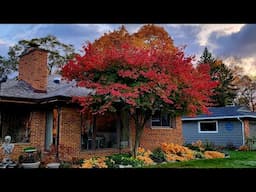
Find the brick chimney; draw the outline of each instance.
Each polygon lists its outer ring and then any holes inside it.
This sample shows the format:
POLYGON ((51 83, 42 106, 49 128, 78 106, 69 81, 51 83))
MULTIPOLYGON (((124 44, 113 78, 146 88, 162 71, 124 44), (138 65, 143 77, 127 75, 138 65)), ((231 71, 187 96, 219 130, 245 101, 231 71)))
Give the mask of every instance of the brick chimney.
POLYGON ((20 57, 19 64, 19 74, 18 79, 24 81, 30 85, 34 90, 34 92, 39 92, 43 93, 47 92, 48 73, 47 58, 47 51, 42 49, 38 48, 38 45, 31 45, 31 47, 27 48, 20 57))

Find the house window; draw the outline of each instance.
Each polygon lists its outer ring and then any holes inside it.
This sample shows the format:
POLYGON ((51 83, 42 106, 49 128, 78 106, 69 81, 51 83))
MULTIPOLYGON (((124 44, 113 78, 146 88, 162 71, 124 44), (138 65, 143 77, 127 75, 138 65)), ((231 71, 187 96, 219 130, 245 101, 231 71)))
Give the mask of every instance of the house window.
POLYGON ((82 149, 89 150, 101 149, 106 148, 118 148, 119 139, 120 137, 117 130, 118 130, 118 125, 117 116, 113 114, 106 114, 103 116, 91 117, 89 119, 82 115, 81 118, 81 125, 82 129, 81 138, 81 145, 82 149))
POLYGON ((151 127, 154 128, 175 128, 175 118, 165 113, 160 110, 156 110, 154 114, 152 115, 151 122, 151 127))
POLYGON ((218 126, 217 121, 206 121, 202 122, 199 122, 199 133, 218 133, 218 126))
POLYGON ((12 139, 12 142, 17 143, 17 142, 22 143, 24 143, 29 142, 30 134, 30 112, 23 109, 18 109, 18 108, 14 110, 5 110, 0 112, 0 140, 4 141, 3 140, 6 135, 10 135, 12 139))

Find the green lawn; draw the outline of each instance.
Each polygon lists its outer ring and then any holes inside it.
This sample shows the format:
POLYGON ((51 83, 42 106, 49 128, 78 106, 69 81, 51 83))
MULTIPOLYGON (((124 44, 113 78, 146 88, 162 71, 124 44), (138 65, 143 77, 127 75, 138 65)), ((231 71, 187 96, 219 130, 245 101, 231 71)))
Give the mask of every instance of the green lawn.
POLYGON ((182 162, 172 162, 164 164, 160 164, 152 166, 148 166, 151 168, 256 168, 256 151, 245 152, 241 151, 231 151, 229 152, 230 156, 229 158, 221 159, 215 159, 193 160, 182 162))

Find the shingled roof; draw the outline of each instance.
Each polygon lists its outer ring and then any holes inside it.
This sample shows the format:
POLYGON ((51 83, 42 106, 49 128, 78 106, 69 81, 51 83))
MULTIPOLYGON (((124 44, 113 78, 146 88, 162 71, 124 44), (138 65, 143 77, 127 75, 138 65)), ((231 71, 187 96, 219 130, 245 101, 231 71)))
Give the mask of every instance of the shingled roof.
POLYGON ((245 107, 237 106, 228 106, 224 107, 211 107, 209 108, 210 114, 201 114, 194 117, 184 116, 182 118, 183 121, 190 120, 199 120, 216 119, 221 119, 240 118, 250 117, 251 118, 256 118, 256 113, 254 112, 252 112, 245 107))
POLYGON ((45 93, 41 93, 35 92, 33 88, 28 84, 24 81, 20 80, 8 80, 5 82, 1 84, 0 95, 0 101, 2 97, 3 98, 9 98, 24 99, 41 100, 56 97, 67 97, 71 98, 73 96, 84 96, 88 95, 91 91, 92 90, 80 87, 77 87, 75 81, 71 81, 61 80, 58 82, 54 82, 55 78, 61 79, 61 75, 49 75, 48 78, 47 92, 45 93))

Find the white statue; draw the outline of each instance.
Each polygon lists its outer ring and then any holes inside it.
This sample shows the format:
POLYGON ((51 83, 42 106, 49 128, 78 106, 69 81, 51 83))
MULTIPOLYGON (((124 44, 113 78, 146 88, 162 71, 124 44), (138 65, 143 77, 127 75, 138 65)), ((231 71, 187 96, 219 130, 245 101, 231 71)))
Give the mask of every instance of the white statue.
POLYGON ((11 154, 14 148, 14 144, 10 143, 11 141, 11 136, 5 136, 4 142, 1 147, 3 150, 3 154, 4 152, 5 157, 3 161, 4 163, 8 161, 10 161, 9 155, 11 154))

